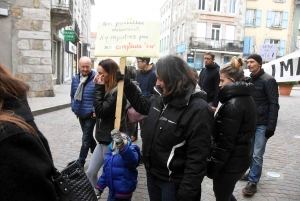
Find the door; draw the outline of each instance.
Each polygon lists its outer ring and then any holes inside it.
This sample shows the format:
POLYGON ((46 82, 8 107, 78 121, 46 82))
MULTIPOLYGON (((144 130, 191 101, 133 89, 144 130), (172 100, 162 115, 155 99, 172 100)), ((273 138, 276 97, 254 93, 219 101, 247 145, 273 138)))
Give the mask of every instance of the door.
POLYGON ((213 24, 212 27, 211 40, 211 44, 212 48, 220 48, 221 43, 220 41, 221 25, 219 24, 213 24))

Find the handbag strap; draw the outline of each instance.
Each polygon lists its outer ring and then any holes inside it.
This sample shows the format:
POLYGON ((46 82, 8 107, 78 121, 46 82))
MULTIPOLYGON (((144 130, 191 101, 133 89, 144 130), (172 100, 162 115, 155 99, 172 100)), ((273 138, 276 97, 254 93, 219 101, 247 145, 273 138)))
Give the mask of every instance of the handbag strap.
POLYGON ((56 169, 54 165, 53 161, 49 155, 46 149, 39 136, 37 134, 37 137, 40 143, 44 149, 47 154, 48 158, 49 159, 51 163, 52 169, 53 172, 51 177, 52 181, 56 183, 56 185, 60 190, 63 194, 68 194, 71 190, 71 189, 70 185, 66 182, 61 173, 61 172, 56 169))

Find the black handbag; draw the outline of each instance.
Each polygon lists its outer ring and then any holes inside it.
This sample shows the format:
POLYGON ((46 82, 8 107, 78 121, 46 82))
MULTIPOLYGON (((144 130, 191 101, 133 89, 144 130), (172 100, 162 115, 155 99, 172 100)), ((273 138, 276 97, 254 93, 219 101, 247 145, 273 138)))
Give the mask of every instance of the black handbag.
POLYGON ((54 182, 58 198, 59 201, 97 201, 97 197, 93 188, 87 176, 84 171, 83 167, 81 167, 79 163, 76 161, 70 164, 60 172, 56 169, 51 158, 50 157, 42 142, 38 136, 38 138, 40 142, 44 148, 51 162, 53 170, 53 173, 51 177, 53 182, 54 182))
POLYGON ((60 172, 55 169, 55 173, 52 177, 53 182, 54 181, 56 189, 59 199, 59 201, 97 201, 97 198, 93 188, 90 183, 88 178, 84 171, 84 170, 77 161, 74 161, 73 163, 68 166, 60 172))

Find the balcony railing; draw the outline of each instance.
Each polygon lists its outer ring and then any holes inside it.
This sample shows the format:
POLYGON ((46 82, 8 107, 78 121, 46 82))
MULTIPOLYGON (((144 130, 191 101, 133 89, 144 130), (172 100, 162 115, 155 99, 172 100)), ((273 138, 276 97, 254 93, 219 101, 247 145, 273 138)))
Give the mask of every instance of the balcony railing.
POLYGON ((223 39, 216 40, 209 38, 191 37, 190 40, 190 48, 195 49, 214 50, 220 51, 239 52, 243 52, 244 41, 233 40, 229 40, 223 39))
POLYGON ((61 28, 72 24, 73 8, 73 0, 51 0, 51 16, 53 24, 59 28, 61 28))

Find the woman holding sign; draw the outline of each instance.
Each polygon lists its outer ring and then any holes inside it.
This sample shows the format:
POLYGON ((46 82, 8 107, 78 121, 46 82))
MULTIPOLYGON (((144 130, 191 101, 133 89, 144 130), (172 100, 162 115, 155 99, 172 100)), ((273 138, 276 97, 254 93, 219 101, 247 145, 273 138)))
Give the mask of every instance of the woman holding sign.
POLYGON ((206 173, 207 159, 210 155, 211 143, 211 135, 213 127, 213 112, 209 105, 205 102, 205 94, 195 91, 196 83, 196 79, 193 72, 186 62, 174 55, 170 55, 161 59, 157 62, 156 69, 157 80, 156 84, 162 91, 162 95, 143 96, 134 84, 127 78, 125 78, 124 91, 127 98, 136 111, 140 113, 148 116, 143 125, 143 160, 147 173, 147 183, 150 200, 155 201, 160 200, 164 201, 187 200, 191 201, 195 200, 199 201, 201 197, 201 183, 206 173))
MULTIPOLYGON (((94 101, 94 106, 97 119, 96 122, 96 139, 98 143, 93 153, 87 172, 90 181, 93 187, 96 187, 98 179, 97 173, 98 173, 104 161, 105 155, 108 150, 108 146, 112 140, 111 136, 111 132, 114 128, 115 115, 117 94, 117 83, 119 79, 123 79, 118 76, 120 74, 119 67, 117 63, 111 59, 106 59, 99 62, 97 70, 98 74, 95 76, 94 81, 96 84, 95 88, 94 101)), ((125 96, 123 96, 122 117, 121 128, 119 129, 122 133, 126 131, 126 127, 124 115, 125 114, 126 100, 125 96)))

